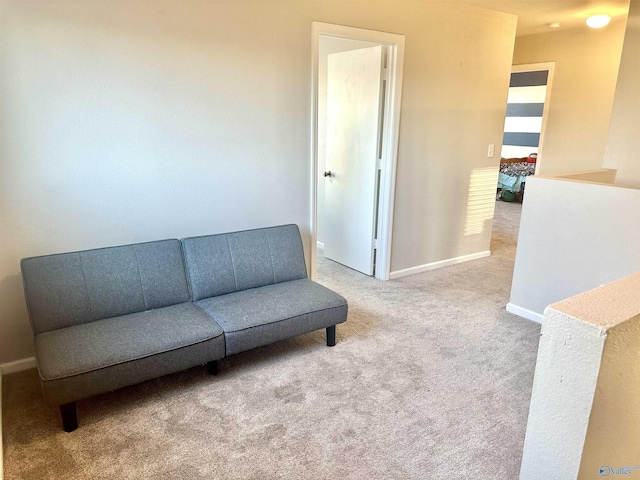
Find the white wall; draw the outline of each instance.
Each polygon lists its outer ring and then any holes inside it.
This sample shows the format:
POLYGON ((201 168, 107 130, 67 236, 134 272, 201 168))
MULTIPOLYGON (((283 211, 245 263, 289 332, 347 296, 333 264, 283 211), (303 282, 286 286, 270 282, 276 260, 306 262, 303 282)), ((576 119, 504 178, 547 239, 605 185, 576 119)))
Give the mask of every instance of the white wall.
POLYGON ((640 188, 640 162, 638 155, 640 147, 640 91, 637 87, 640 82, 640 29, 640 0, 631 0, 627 25, 611 120, 603 167, 618 169, 617 184, 621 186, 640 188))
POLYGON ((640 211, 633 205, 640 205, 640 190, 616 187, 611 185, 535 176, 527 180, 526 195, 523 205, 510 299, 507 310, 523 315, 540 319, 547 305, 631 274, 640 270, 640 211))
POLYGON ((0 363, 31 355, 31 343, 18 266, 20 257, 169 237, 173 238, 290 222, 300 224, 305 235, 308 231, 309 159, 309 25, 285 28, 272 20, 289 17, 287 5, 255 3, 127 2, 4 1, 2 5, 0 33, 2 68, 1 193, 2 249, 0 261, 0 363))
POLYGON ((213 1, 124 1, 4 0, 0 5, 0 247, 0 363, 32 355, 31 337, 21 289, 19 259, 26 256, 170 237, 179 237, 289 222, 300 224, 307 253, 309 249, 310 185, 311 21, 318 21, 404 34, 406 42, 392 271, 488 249, 491 221, 481 233, 469 237, 463 234, 469 178, 473 169, 497 165, 498 158, 486 159, 487 143, 500 144, 516 21, 513 16, 450 2, 372 0, 365 9, 360 1, 301 2, 249 0, 241 2, 213 1))
POLYGON ((624 19, 614 19, 606 28, 595 30, 585 27, 578 29, 520 37, 516 41, 513 60, 514 65, 547 62, 555 62, 550 102, 544 107, 549 109, 538 174, 552 174, 601 168, 606 144, 626 23, 624 19))

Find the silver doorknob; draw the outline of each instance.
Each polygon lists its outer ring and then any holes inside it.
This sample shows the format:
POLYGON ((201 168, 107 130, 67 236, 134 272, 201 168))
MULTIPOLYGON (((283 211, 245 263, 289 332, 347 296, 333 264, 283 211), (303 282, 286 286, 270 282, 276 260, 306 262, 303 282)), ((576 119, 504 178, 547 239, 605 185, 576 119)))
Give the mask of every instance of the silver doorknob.
POLYGON ((324 173, 324 177, 331 177, 332 175, 331 171, 325 171, 324 173))

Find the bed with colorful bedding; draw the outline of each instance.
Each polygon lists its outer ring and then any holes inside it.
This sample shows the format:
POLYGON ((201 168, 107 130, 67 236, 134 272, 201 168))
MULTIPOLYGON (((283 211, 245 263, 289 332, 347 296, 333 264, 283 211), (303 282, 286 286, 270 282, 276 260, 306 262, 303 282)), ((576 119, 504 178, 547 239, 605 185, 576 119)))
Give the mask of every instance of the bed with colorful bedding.
POLYGON ((534 174, 536 163, 531 161, 531 157, 523 157, 525 158, 505 159, 501 159, 498 183, 498 188, 513 193, 517 193, 524 189, 523 185, 526 181, 526 177, 534 174))

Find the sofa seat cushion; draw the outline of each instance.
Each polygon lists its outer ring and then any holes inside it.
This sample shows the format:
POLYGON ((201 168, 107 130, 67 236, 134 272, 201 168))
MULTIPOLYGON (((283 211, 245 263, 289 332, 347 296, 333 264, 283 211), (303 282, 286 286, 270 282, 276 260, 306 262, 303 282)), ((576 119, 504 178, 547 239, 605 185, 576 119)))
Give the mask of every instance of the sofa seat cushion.
POLYGON ((298 335, 345 322, 347 317, 347 302, 342 296, 317 283, 307 279, 298 279, 199 300, 196 304, 221 326, 225 333, 226 354, 229 355, 298 335))
POLYGON ((39 372, 43 381, 50 381, 83 374, 89 372, 183 348, 220 337, 221 352, 211 352, 212 357, 204 361, 211 361, 224 356, 222 329, 197 307, 192 303, 188 302, 166 307, 105 319, 41 333, 35 336, 35 345, 39 372))

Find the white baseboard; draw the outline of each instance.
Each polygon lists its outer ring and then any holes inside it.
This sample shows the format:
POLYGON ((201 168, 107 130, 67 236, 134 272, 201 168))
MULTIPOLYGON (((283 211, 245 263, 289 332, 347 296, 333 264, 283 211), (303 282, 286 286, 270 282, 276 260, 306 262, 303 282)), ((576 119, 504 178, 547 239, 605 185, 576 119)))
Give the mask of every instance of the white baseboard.
POLYGON ((324 251, 324 243, 319 241, 317 241, 317 249, 320 251, 324 251))
POLYGON ((2 371, 0 368, 0 480, 4 479, 3 468, 3 443, 2 420, 2 396, 3 398, 2 387, 3 382, 2 375, 2 371))
POLYGON ((392 272, 389 275, 390 279, 395 279, 410 275, 424 272, 444 267, 490 256, 491 252, 488 250, 486 251, 480 252, 444 260, 405 269, 392 272))
POLYGON ((0 373, 4 374, 8 374, 30 369, 32 368, 36 368, 36 364, 35 357, 29 357, 27 358, 11 362, 0 364, 0 373))
POLYGON ((3 443, 2 420, 2 398, 3 374, 8 374, 30 369, 36 367, 35 356, 11 362, 0 364, 0 480, 4 479, 3 466, 3 443))
POLYGON ((541 324, 543 323, 543 315, 525 308, 515 305, 509 302, 506 306, 506 310, 511 313, 535 322, 541 324))

